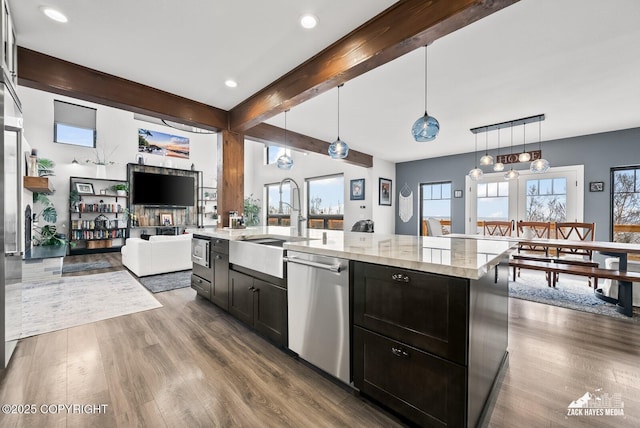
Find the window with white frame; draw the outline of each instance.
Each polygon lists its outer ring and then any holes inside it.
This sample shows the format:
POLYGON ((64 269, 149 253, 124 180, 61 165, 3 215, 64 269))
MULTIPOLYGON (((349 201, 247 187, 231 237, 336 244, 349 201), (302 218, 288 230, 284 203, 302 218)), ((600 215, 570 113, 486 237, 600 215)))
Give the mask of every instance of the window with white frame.
POLYGON ((344 210, 344 176, 342 174, 315 178, 306 179, 307 186, 308 228, 343 230, 344 210))
POLYGON ((54 100, 54 141, 57 143, 70 144, 85 147, 96 148, 96 109, 66 102, 54 100))

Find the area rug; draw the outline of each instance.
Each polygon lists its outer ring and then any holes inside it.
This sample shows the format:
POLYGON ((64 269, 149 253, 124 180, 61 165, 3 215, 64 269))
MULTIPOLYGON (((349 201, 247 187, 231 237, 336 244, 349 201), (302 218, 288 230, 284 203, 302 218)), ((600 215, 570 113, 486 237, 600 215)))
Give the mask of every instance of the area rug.
POLYGON ((97 321, 152 309, 163 306, 126 271, 117 271, 105 273, 81 276, 63 277, 58 279, 23 283, 22 292, 22 337, 26 337, 72 327, 97 321))
POLYGON ((192 270, 187 270, 186 271, 174 272, 150 276, 137 278, 140 283, 150 291, 153 293, 168 291, 180 288, 190 287, 192 270))
POLYGON ((614 304, 607 303, 597 298, 594 293, 592 287, 588 287, 586 277, 561 274, 559 278, 556 288, 548 287, 544 272, 533 271, 522 269, 520 277, 517 277, 515 282, 512 281, 512 273, 510 269, 509 282, 509 293, 510 297, 577 310, 609 316, 636 322, 640 322, 640 318, 636 313, 632 319, 617 312, 614 304))
POLYGON ((110 268, 111 266, 110 261, 99 261, 97 262, 85 262, 73 263, 69 264, 65 263, 63 264, 62 273, 72 273, 91 270, 98 269, 110 268))

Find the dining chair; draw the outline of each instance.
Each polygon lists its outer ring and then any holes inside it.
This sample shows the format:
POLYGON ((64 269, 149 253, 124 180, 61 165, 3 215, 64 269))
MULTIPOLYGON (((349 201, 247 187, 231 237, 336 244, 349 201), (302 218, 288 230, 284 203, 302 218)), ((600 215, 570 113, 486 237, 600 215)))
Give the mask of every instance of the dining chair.
MULTIPOLYGON (((555 231, 556 239, 560 239, 578 241, 594 241, 595 237, 595 223, 575 222, 557 222, 555 225, 555 231)), ((584 248, 563 248, 559 247, 557 250, 557 257, 560 261, 564 258, 593 261, 593 250, 584 248)), ((588 278, 588 284, 591 288, 591 278, 588 278)), ((555 281, 557 281, 559 275, 556 275, 555 281)))
MULTIPOLYGON (((550 237, 551 222, 518 221, 516 228, 517 236, 527 239, 549 239, 550 237)), ((524 243, 518 245, 518 253, 523 252, 543 253, 547 257, 549 251, 548 247, 533 243, 524 243)))
POLYGON ((513 224, 512 221, 483 221, 483 234, 490 236, 511 236, 512 228, 513 224))

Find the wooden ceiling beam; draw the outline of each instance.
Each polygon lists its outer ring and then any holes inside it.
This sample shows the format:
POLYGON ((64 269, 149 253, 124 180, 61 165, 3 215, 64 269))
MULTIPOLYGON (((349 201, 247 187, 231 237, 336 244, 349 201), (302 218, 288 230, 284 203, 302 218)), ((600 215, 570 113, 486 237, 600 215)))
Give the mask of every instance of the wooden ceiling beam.
POLYGON ((228 129, 228 112, 214 107, 115 76, 69 62, 18 46, 18 83, 24 86, 126 110, 155 117, 216 131, 228 129))
POLYGON ((390 61, 487 16, 518 1, 512 0, 401 0, 307 61, 280 78, 230 110, 230 129, 236 132, 242 132, 280 113, 390 61))
MULTIPOLYGON (((330 143, 325 141, 287 130, 286 146, 303 150, 307 152, 316 153, 328 156, 328 148, 330 143)), ((262 123, 245 131, 245 137, 249 139, 267 144, 274 143, 278 145, 285 145, 284 129, 266 123, 262 123)), ((350 150, 348 156, 342 161, 352 164, 368 168, 373 166, 373 156, 353 150, 350 150)))

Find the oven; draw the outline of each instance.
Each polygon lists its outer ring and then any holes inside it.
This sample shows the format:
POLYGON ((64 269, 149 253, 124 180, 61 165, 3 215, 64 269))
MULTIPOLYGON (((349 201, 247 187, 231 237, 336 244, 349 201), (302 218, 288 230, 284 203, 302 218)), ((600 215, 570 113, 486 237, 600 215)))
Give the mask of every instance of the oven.
POLYGON ((195 265, 199 265, 206 268, 210 268, 210 240, 201 238, 193 237, 191 247, 191 260, 195 265))

